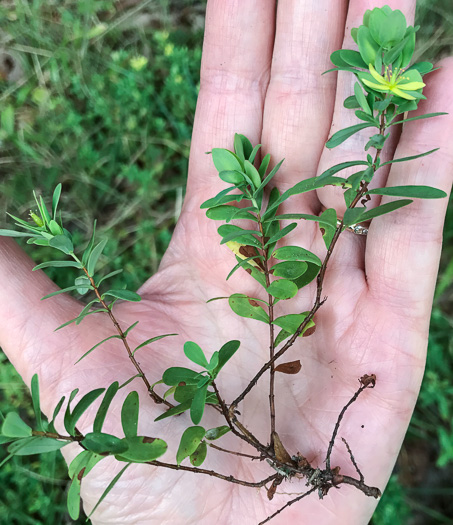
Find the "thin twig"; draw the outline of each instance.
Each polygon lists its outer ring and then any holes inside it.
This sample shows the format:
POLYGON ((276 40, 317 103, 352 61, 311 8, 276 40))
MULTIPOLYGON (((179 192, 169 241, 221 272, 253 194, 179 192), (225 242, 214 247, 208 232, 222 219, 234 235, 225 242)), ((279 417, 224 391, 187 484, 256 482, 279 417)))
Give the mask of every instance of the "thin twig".
POLYGON ((304 498, 305 497, 317 490, 317 487, 314 487, 308 491, 300 496, 288 502, 282 507, 274 513, 266 518, 266 519, 262 521, 257 525, 263 525, 268 522, 288 507, 304 498))
POLYGON ((363 390, 367 388, 373 388, 375 383, 375 379, 376 379, 374 375, 366 375, 359 379, 361 385, 359 388, 348 402, 343 408, 340 413, 338 417, 329 443, 327 452, 326 457, 326 469, 330 471, 330 458, 334 444, 335 439, 339 429, 340 424, 344 415, 346 411, 357 399, 363 390))
POLYGON ((145 463, 147 464, 159 467, 162 467, 174 470, 178 470, 187 471, 194 473, 202 474, 218 478, 231 483, 238 484, 243 486, 259 488, 264 486, 267 482, 273 481, 279 474, 275 474, 259 482, 250 482, 242 480, 237 479, 230 475, 230 476, 223 475, 211 470, 202 469, 194 467, 189 467, 185 466, 166 463, 155 460, 145 463))
POLYGON ((230 454, 243 457, 249 458, 253 460, 258 460, 263 459, 259 456, 255 456, 235 451, 231 451, 218 446, 212 443, 207 443, 208 446, 217 450, 230 454))
POLYGON ((98 288, 92 276, 90 276, 86 267, 82 265, 82 269, 88 278, 98 300, 106 310, 121 339, 130 359, 143 381, 151 398, 158 404, 163 404, 170 408, 174 408, 174 405, 155 393, 151 385, 144 372, 135 358, 127 340, 127 336, 126 336, 114 315, 109 305, 103 300, 98 288))
POLYGON ((341 438, 345 445, 348 451, 351 461, 353 464, 359 476, 361 482, 364 482, 364 477, 357 464, 351 450, 349 445, 345 438, 341 437, 343 438, 341 438))

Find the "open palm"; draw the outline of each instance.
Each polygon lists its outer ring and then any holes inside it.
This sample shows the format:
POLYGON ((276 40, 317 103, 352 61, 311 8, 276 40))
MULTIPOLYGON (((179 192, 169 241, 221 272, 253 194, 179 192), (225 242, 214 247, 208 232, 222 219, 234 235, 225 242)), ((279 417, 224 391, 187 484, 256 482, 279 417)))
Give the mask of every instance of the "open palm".
MULTIPOLYGON (((230 339, 240 339, 241 347, 219 378, 218 386, 227 403, 233 401, 268 358, 268 334, 264 323, 237 317, 224 300, 206 304, 207 299, 239 292, 255 296, 261 293, 254 280, 241 269, 226 283, 225 278, 236 261, 227 248, 220 246, 215 224, 199 208, 202 202, 224 188, 206 152, 215 147, 231 147, 234 132, 243 133, 273 156, 274 163, 287 157, 274 183, 282 190, 341 161, 363 157, 363 135, 332 151, 322 152, 327 137, 352 119, 341 103, 352 91, 348 76, 321 75, 329 66, 329 54, 342 46, 351 47, 350 28, 359 25, 364 10, 386 3, 413 17, 415 0, 373 1, 347 0, 280 0, 276 11, 276 0, 210 0, 208 6, 200 93, 194 127, 187 193, 181 217, 160 269, 141 289, 142 302, 117 304, 115 314, 123 328, 140 321, 129 337, 137 344, 155 335, 177 332, 178 337, 160 340, 136 354, 149 379, 154 383, 168 366, 187 366, 181 347, 186 340, 196 341, 209 355, 230 339)), ((391 472, 415 404, 424 369, 430 311, 440 251, 446 201, 422 201, 372 222, 367 238, 343 232, 329 264, 323 294, 329 299, 316 315, 317 332, 309 338, 299 339, 285 356, 285 361, 300 359, 303 369, 295 376, 276 374, 276 429, 290 453, 300 452, 314 465, 322 465, 337 416, 357 387, 357 377, 375 372, 377 388, 365 392, 346 415, 339 432, 347 439, 368 483, 383 489, 391 472)), ((33 264, 13 242, 0 239, 0 265, 3 294, 0 309, 0 344, 27 383, 38 372, 44 412, 50 414, 59 398, 77 387, 83 392, 129 378, 136 372, 120 343, 105 344, 76 366, 74 362, 89 348, 115 331, 108 317, 90 316, 78 327, 70 326, 54 334, 54 328, 81 312, 78 301, 62 295, 40 303, 41 297, 57 288, 42 272, 31 274, 33 264)), ((209 477, 142 465, 132 465, 93 516, 94 524, 256 524, 291 498, 278 493, 270 503, 264 490, 246 488, 209 477)), ((446 117, 406 124, 403 133, 383 153, 384 158, 401 157, 440 147, 428 161, 422 159, 384 173, 375 185, 388 185, 431 184, 449 192, 453 173, 452 117, 446 117)), ((313 495, 276 518, 274 523, 367 524, 377 502, 346 485, 320 501, 313 495)), ((141 398, 140 434, 163 438, 170 446, 164 460, 172 463, 183 430, 191 424, 187 415, 153 424, 163 408, 152 403, 138 379, 127 388, 139 390, 141 398)), ((268 380, 265 374, 239 408, 241 421, 265 444, 269 439, 268 380)), ((245 460, 210 449, 204 467, 242 479, 259 481, 273 473, 267 463, 245 460)), ((442 69, 430 76, 420 112, 452 111, 453 61, 445 60, 442 69)), ((342 194, 332 189, 294 197, 283 210, 319 214, 324 206, 344 210, 342 194)), ((86 512, 90 510, 118 469, 118 464, 106 458, 83 480, 82 489, 86 512)), ((326 249, 315 224, 303 224, 290 236, 290 243, 306 247, 324 259, 326 249)), ((277 315, 311 309, 316 288, 308 286, 295 299, 278 303, 277 315)), ((343 474, 356 475, 342 442, 333 449, 332 466, 340 465, 343 474)), ((220 444, 227 448, 253 454, 252 448, 228 433, 220 444)), ((119 410, 126 391, 117 400, 116 413, 106 422, 105 431, 120 434, 119 410)), ((207 428, 224 424, 218 412, 208 408, 201 424, 207 428)), ((303 493, 305 483, 296 481, 280 487, 282 492, 303 493)), ((79 447, 71 445, 63 449, 68 460, 75 456, 79 447)), ((89 417, 79 427, 83 432, 90 428, 89 417)))

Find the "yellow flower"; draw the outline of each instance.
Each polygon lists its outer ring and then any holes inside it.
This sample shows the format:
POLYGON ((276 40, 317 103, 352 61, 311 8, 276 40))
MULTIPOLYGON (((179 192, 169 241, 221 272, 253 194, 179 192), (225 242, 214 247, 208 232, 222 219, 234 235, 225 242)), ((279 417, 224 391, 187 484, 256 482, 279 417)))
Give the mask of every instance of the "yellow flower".
POLYGON ((406 72, 402 69, 395 68, 393 71, 387 66, 383 76, 378 73, 371 63, 369 66, 369 70, 372 78, 366 78, 364 73, 361 77, 362 82, 367 86, 377 91, 391 93, 407 100, 415 100, 417 98, 405 91, 415 91, 424 87, 426 85, 421 80, 421 76, 419 72, 415 70, 411 70, 406 72))

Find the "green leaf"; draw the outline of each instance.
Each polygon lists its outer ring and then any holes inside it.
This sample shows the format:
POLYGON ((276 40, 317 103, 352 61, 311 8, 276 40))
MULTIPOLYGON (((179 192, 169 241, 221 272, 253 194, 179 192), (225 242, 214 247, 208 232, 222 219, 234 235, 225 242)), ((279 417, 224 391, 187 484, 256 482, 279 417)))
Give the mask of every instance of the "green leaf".
MULTIPOLYGON (((240 261, 235 265, 228 275, 226 279, 227 281, 239 268, 244 267, 245 269, 256 268, 249 264, 248 265, 249 261, 258 259, 260 260, 264 260, 264 256, 260 256, 256 255, 256 256, 247 257, 246 259, 242 259, 236 255, 236 259, 240 261)), ((264 280, 265 282, 265 277, 264 280)))
POLYGON ((376 134, 370 137, 370 139, 366 145, 365 147, 365 151, 366 151, 371 147, 380 150, 384 147, 385 142, 388 138, 390 136, 390 132, 388 134, 384 136, 380 134, 376 134))
MULTIPOLYGON (((222 196, 218 196, 209 199, 203 202, 200 207, 202 209, 210 208, 216 206, 224 204, 231 202, 240 202, 245 198, 245 194, 235 194, 227 195, 223 194, 222 196)), ((234 186, 226 190, 230 191, 235 188, 234 186)))
POLYGON ((297 278, 301 276, 307 270, 308 266, 305 262, 299 261, 285 261, 274 265, 271 270, 274 277, 281 277, 292 280, 297 278))
POLYGON ((366 64, 374 64, 380 49, 380 45, 375 41, 371 35, 369 28, 363 25, 358 28, 357 35, 357 41, 360 53, 363 59, 366 64))
POLYGON ((49 240, 49 246, 50 246, 59 250, 66 254, 70 254, 73 253, 74 248, 72 243, 70 239, 66 236, 61 234, 62 235, 57 235, 50 239, 49 240))
POLYGON ((360 110, 356 110, 358 111, 355 111, 355 115, 361 120, 368 122, 373 126, 379 128, 379 124, 378 120, 371 115, 360 110))
POLYGON ((399 200, 384 204, 372 209, 368 210, 365 208, 361 208, 347 209, 344 216, 343 220, 344 226, 349 226, 360 222, 364 222, 376 217, 389 213, 407 205, 414 201, 410 200, 399 200), (350 213, 355 210, 363 212, 359 214, 356 211, 355 214, 350 213))
POLYGON ((85 267, 88 261, 88 260, 93 248, 95 240, 95 234, 97 221, 95 220, 94 219, 92 235, 89 243, 83 254, 82 259, 82 263, 85 267))
POLYGON ((245 183, 245 179, 243 174, 239 171, 225 170, 226 171, 221 171, 219 174, 220 179, 227 183, 231 184, 240 185, 245 183))
POLYGON ((190 410, 190 416, 192 421, 195 425, 199 424, 202 418, 204 412, 206 400, 207 390, 209 385, 205 384, 197 389, 193 398, 190 410))
POLYGON ((297 294, 298 290, 297 286, 291 281, 284 279, 279 279, 272 282, 267 289, 267 292, 274 297, 280 299, 285 300, 289 299, 293 297, 297 294))
POLYGON ((83 295, 87 293, 92 288, 90 280, 86 277, 84 276, 80 276, 75 279, 75 284, 77 291, 80 295, 83 295))
POLYGON ((14 437, 18 438, 23 437, 28 437, 32 436, 32 429, 22 420, 18 414, 14 412, 9 412, 6 416, 3 422, 1 430, 1 435, 8 437, 14 437))
POLYGON ((433 71, 433 64, 429 62, 419 62, 411 65, 407 70, 408 71, 415 69, 416 70, 422 75, 424 75, 432 71, 433 71))
POLYGON ((97 283, 97 287, 99 287, 101 283, 109 278, 110 278, 123 272, 123 269, 120 269, 109 273, 100 279, 97 283))
POLYGON ((354 86, 354 89, 355 97, 363 111, 367 114, 372 116, 372 112, 367 101, 366 97, 363 92, 360 82, 356 82, 354 86))
POLYGON ((76 361, 75 364, 77 364, 78 363, 93 351, 101 345, 107 341, 113 339, 120 339, 122 338, 118 335, 114 335, 106 338, 100 342, 95 345, 91 348, 76 361))
POLYGON ((31 393, 34 412, 36 419, 36 426, 37 430, 42 431, 44 430, 43 425, 41 412, 40 405, 40 396, 38 375, 34 374, 31 381, 31 393))
POLYGON ((196 391, 197 391, 197 385, 182 385, 180 386, 175 386, 171 388, 175 388, 174 394, 174 398, 177 402, 182 404, 188 401, 192 401, 196 391))
POLYGON ((94 420, 93 427, 93 433, 101 433, 103 424, 109 408, 114 396, 115 396, 119 389, 119 383, 116 381, 108 387, 106 391, 103 399, 99 407, 94 420))
MULTIPOLYGON (((448 113, 442 112, 438 112, 434 113, 430 113, 421 115, 414 117, 409 118, 398 121, 393 122, 389 125, 391 126, 401 124, 411 121, 419 120, 429 118, 445 115, 448 115, 448 113)), ((429 153, 425 153, 427 154, 431 153, 430 151, 429 153)), ((437 149, 436 150, 432 150, 432 151, 436 151, 437 149)))
POLYGON ((55 420, 61 409, 65 399, 65 396, 62 396, 59 401, 54 410, 51 422, 49 424, 49 431, 51 432, 55 431, 54 424, 55 420))
POLYGON ((49 228, 52 234, 56 236, 59 235, 63 234, 63 230, 58 224, 55 220, 51 219, 49 223, 49 228))
POLYGON ((190 455, 190 461, 193 466, 198 467, 202 465, 206 458, 207 454, 207 445, 205 441, 202 441, 197 448, 194 453, 190 455))
POLYGON ((262 160, 260 166, 258 170, 259 173, 261 178, 263 179, 265 174, 267 170, 271 159, 271 155, 270 154, 266 154, 262 160))
POLYGON ((253 164, 255 160, 256 156, 258 152, 261 147, 261 144, 257 144, 253 149, 249 156, 248 160, 253 164))
POLYGON ((242 161, 246 160, 245 159, 243 144, 241 138, 240 134, 235 134, 234 139, 234 151, 237 156, 242 161))
POLYGON ((98 507, 104 499, 112 489, 126 470, 131 464, 132 463, 128 463, 114 478, 110 483, 98 501, 88 517, 88 520, 92 515, 95 511, 96 511, 98 507))
POLYGON ((253 165, 250 161, 246 160, 244 163, 245 172, 253 184, 254 190, 256 190, 260 187, 261 183, 261 179, 258 171, 253 165))
POLYGON ((242 150, 245 159, 249 159, 250 161, 250 156, 251 156, 254 150, 253 146, 248 138, 241 134, 235 134, 235 143, 234 141, 235 147, 235 151, 236 149, 236 145, 238 145, 239 149, 242 145, 242 150), (238 139, 241 143, 240 147, 237 143, 238 139))
MULTIPOLYGON (((87 268, 88 274, 92 277, 95 271, 96 266, 99 258, 107 243, 107 239, 104 239, 95 246, 91 252, 88 258, 87 264, 87 268)), ((94 236, 94 230, 93 233, 94 236)))
POLYGON ((361 107, 355 96, 349 96, 344 100, 343 105, 346 109, 357 109, 361 107))
MULTIPOLYGON (((78 421, 83 414, 91 405, 105 390, 105 388, 100 388, 91 391, 84 395, 72 412, 66 416, 65 414, 65 429, 71 436, 75 436, 75 427, 78 421)), ((69 409, 69 402, 68 404, 68 411, 69 409)))
POLYGON ((286 246, 276 250, 271 256, 279 260, 294 261, 303 261, 310 262, 321 267, 322 263, 318 256, 311 252, 303 248, 296 246, 286 246))
POLYGON ((256 222, 257 220, 255 216, 248 212, 231 205, 223 205, 207 209, 206 215, 209 219, 214 220, 223 220, 229 223, 233 218, 237 220, 244 219, 252 220, 256 222))
POLYGON ((138 302, 142 301, 140 295, 135 292, 128 290, 108 290, 110 291, 105 292, 102 297, 109 296, 117 298, 125 301, 134 302, 138 302))
POLYGON ((220 348, 219 353, 219 361, 213 373, 216 377, 220 371, 223 367, 233 356, 240 347, 240 341, 236 340, 231 340, 226 343, 220 348))
POLYGON ((122 440, 122 441, 126 443, 128 447, 126 451, 115 456, 116 460, 138 463, 143 463, 156 460, 166 452, 168 447, 166 442, 161 439, 142 436, 136 436, 134 437, 128 437, 122 440))
POLYGON ((190 409, 192 403, 192 399, 189 400, 168 410, 153 420, 156 422, 167 418, 173 416, 178 415, 190 409))
POLYGON ((164 393, 163 398, 163 399, 167 399, 170 395, 173 395, 178 387, 174 386, 172 386, 164 393))
POLYGON ((329 249, 331 243, 335 234, 337 226, 337 217, 335 209, 331 208, 326 210, 322 213, 320 217, 322 221, 322 227, 320 223, 320 229, 327 249, 329 249))
POLYGON ((171 334, 167 334, 156 336, 145 341, 139 345, 133 350, 132 355, 134 355, 136 351, 158 340, 171 336, 176 336, 179 334, 173 333, 171 334))
POLYGON ((53 193, 52 202, 52 216, 53 220, 56 220, 56 215, 61 194, 62 189, 62 185, 60 182, 55 188, 53 193))
POLYGON ((267 323, 269 323, 269 317, 262 307, 257 304, 256 301, 243 294, 239 294, 235 293, 229 297, 229 304, 231 308, 236 314, 240 316, 257 320, 267 323))
POLYGON ((230 431, 230 427, 224 425, 222 426, 217 427, 207 430, 204 437, 209 440, 211 441, 219 439, 221 437, 230 431))
POLYGON ((97 454, 120 454, 126 452, 128 448, 127 442, 113 435, 99 432, 99 433, 92 432, 85 435, 85 437, 80 443, 87 449, 97 454))
POLYGON ((183 460, 191 455, 195 452, 205 435, 206 431, 203 427, 199 426, 193 426, 186 429, 183 434, 181 438, 180 444, 176 456, 177 464, 180 465, 183 460))
MULTIPOLYGON (((282 159, 271 171, 262 182, 257 189, 254 194, 255 195, 265 188, 270 181, 275 175, 277 173, 281 166, 284 161, 284 159, 282 159)), ((260 173, 262 177, 265 173, 261 174, 261 166, 259 172, 260 173)), ((270 155, 269 157, 269 162, 270 160, 270 155)), ((263 161, 264 163, 264 158, 263 161)), ((267 165, 266 168, 267 170, 267 165)))
POLYGON ((368 162, 361 160, 355 161, 349 161, 340 163, 330 168, 325 171, 320 175, 314 179, 310 180, 315 180, 316 179, 320 181, 324 179, 329 179, 335 174, 345 169, 356 166, 361 165, 369 166, 368 162))
POLYGON ((340 68, 347 67, 350 65, 341 57, 341 50, 335 50, 330 56, 330 61, 336 66, 340 68))
POLYGON ((23 439, 17 440, 8 447, 8 452, 18 456, 32 455, 53 452, 62 448, 70 443, 70 441, 57 441, 59 440, 43 437, 30 437, 23 439))
MULTIPOLYGON (((304 312, 300 314, 291 314, 279 317, 273 321, 273 324, 278 326, 290 334, 295 334, 298 329, 305 320, 309 313, 310 312, 304 312)), ((312 319, 304 329, 301 335, 307 330, 315 325, 312 319)))
POLYGON ((90 311, 88 311, 92 305, 93 304, 97 302, 97 300, 93 300, 85 306, 79 316, 64 323, 55 329, 54 331, 57 331, 75 322, 77 323, 75 324, 80 324, 80 323, 86 316, 102 312, 107 312, 107 310, 103 309, 103 308, 90 311))
POLYGON ((262 247, 260 242, 253 235, 260 235, 259 231, 255 230, 245 230, 237 226, 229 224, 227 224, 219 227, 217 231, 223 237, 220 244, 224 244, 230 241, 234 240, 239 243, 242 244, 253 246, 260 248, 262 247))
POLYGON ((183 383, 190 385, 196 385, 200 377, 200 373, 186 368, 180 367, 172 367, 164 371, 162 378, 165 384, 169 386, 174 386, 183 383))
POLYGON ((364 62, 364 61, 359 52, 347 49, 343 49, 338 51, 343 62, 350 66, 368 69, 368 64, 364 62))
POLYGON ((403 39, 406 31, 406 20, 404 14, 399 10, 385 10, 381 8, 374 8, 371 13, 369 19, 369 28, 371 36, 378 44, 384 48, 395 45, 403 39))
POLYGON ((402 186, 379 188, 373 189, 368 191, 367 194, 387 195, 390 196, 414 198, 431 199, 444 198, 448 195, 443 191, 434 187, 419 185, 410 185, 408 186, 402 186))
POLYGON ((283 341, 291 336, 291 333, 287 332, 286 331, 282 329, 279 333, 275 339, 274 346, 276 348, 277 348, 279 344, 283 342, 283 341))
POLYGON ((264 246, 265 248, 271 245, 276 243, 279 240, 284 237, 297 227, 297 223, 291 223, 283 228, 269 239, 264 246))
POLYGON ((304 287, 314 280, 317 276, 320 270, 320 266, 307 261, 308 267, 306 272, 301 276, 294 281, 299 290, 304 287))
POLYGON ((34 271, 50 267, 74 267, 80 269, 82 268, 81 264, 75 261, 48 261, 35 266, 32 270, 34 271))
POLYGON ((67 495, 67 505, 68 513, 72 520, 78 520, 80 512, 80 500, 81 480, 75 475, 72 479, 67 495))
POLYGON ((212 148, 212 156, 213 162, 218 172, 227 171, 242 171, 242 167, 238 159, 231 151, 221 148, 212 148))
POLYGON ((78 286, 71 286, 57 291, 47 295, 41 298, 41 300, 44 300, 54 296, 74 290, 78 288, 78 286))
POLYGON ((208 367, 208 362, 201 348, 195 342, 189 341, 184 344, 184 353, 188 359, 204 368, 208 367))
POLYGON ((124 336, 128 336, 131 331, 139 324, 139 321, 136 321, 131 325, 123 332, 124 334, 124 336))
POLYGON ((16 238, 23 237, 36 237, 38 236, 30 235, 29 233, 14 231, 15 230, 0 229, 0 236, 7 237, 18 237, 16 238))
POLYGON ((121 418, 122 428, 125 435, 128 438, 137 436, 138 421, 139 413, 139 397, 137 391, 133 391, 128 394, 125 400, 122 407, 121 414, 121 418))
POLYGON ((354 125, 344 129, 340 130, 333 135, 326 143, 327 148, 331 149, 341 144, 353 135, 358 132, 366 128, 373 126, 373 124, 366 123, 354 125))

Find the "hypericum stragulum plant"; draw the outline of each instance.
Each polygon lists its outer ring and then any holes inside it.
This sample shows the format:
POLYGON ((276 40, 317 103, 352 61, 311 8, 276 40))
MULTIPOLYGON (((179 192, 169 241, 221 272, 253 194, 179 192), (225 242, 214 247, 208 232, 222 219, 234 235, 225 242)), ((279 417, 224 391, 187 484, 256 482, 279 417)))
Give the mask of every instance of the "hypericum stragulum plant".
POLYGON ((411 64, 417 28, 407 27, 404 15, 385 6, 365 13, 362 26, 351 31, 360 51, 340 50, 332 53, 333 71, 348 71, 356 77, 353 94, 344 101, 344 106, 353 110, 361 122, 335 133, 326 143, 327 148, 334 148, 359 131, 370 128, 363 158, 337 164, 315 178, 304 180, 282 193, 271 182, 283 161, 269 171, 270 155, 257 162, 260 145, 254 147, 244 135, 235 134, 234 152, 219 148, 212 149, 212 158, 220 178, 229 186, 202 204, 209 219, 224 222, 218 229, 221 241, 234 252, 237 262, 226 279, 237 271, 245 271, 262 286, 260 297, 250 297, 241 293, 214 299, 227 301, 235 314, 266 325, 269 331, 269 354, 243 391, 237 392, 236 399, 226 399, 217 386, 217 377, 240 348, 240 340, 219 341, 220 350, 209 348, 210 360, 196 342, 187 341, 183 349, 191 368, 171 367, 164 372, 162 378, 148 377, 135 358, 135 352, 159 339, 177 334, 158 334, 135 347, 130 346, 128 336, 137 323, 127 327, 121 326, 115 316, 115 301, 140 301, 140 295, 127 290, 109 289, 105 282, 118 271, 99 279, 96 274, 96 265, 107 241, 95 242, 95 225, 90 243, 80 256, 73 245, 71 233, 64 228, 58 210, 61 185, 56 186, 50 212, 41 197, 36 199, 38 214, 30 213, 33 223, 11 216, 25 232, 0 230, 0 236, 28 237, 28 243, 52 247, 66 255, 68 260, 47 262, 36 266, 35 270, 48 267, 75 267, 81 271, 73 286, 48 295, 44 299, 74 290, 83 295, 91 290, 95 296, 75 319, 69 320, 57 329, 73 323, 80 324, 87 315, 108 315, 117 332, 86 351, 79 361, 94 351, 102 352, 102 343, 113 338, 120 339, 137 373, 121 386, 116 382, 85 394, 74 406, 77 388, 58 402, 51 420, 47 421, 41 416, 38 379, 35 374, 31 384, 36 423, 32 429, 14 413, 6 414, 1 430, 0 443, 8 443, 9 457, 53 451, 77 441, 83 449, 68 467, 72 482, 68 494, 68 510, 73 519, 79 516, 81 483, 86 475, 105 457, 113 456, 125 466, 106 488, 93 512, 129 466, 136 462, 211 476, 248 487, 267 487, 267 496, 271 500, 279 485, 296 478, 304 489, 279 510, 261 522, 265 523, 288 506, 314 492, 323 499, 331 488, 350 484, 369 496, 380 497, 380 489, 366 484, 348 443, 344 442, 358 477, 342 475, 338 466, 332 468, 330 458, 344 413, 366 388, 375 388, 376 378, 372 370, 363 370, 357 391, 339 414, 326 449, 325 466, 313 466, 302 453, 290 456, 276 431, 274 381, 275 373, 296 374, 301 369, 300 361, 282 362, 282 358, 299 337, 312 335, 315 330, 314 316, 324 303, 323 286, 327 266, 340 236, 346 228, 362 234, 366 229, 361 224, 410 204, 413 198, 443 198, 445 192, 426 186, 405 186, 368 189, 377 171, 387 164, 407 161, 431 154, 434 150, 381 163, 381 152, 395 127, 410 121, 444 114, 436 113, 407 118, 405 113, 416 109, 424 87, 423 76, 433 70, 432 64, 425 62, 411 64), (136 435, 139 412, 138 394, 134 390, 126 397, 120 415, 125 438, 103 433, 102 428, 112 400, 120 388, 137 378, 144 382, 151 399, 162 407, 162 413, 155 422, 188 412, 192 423, 183 433, 177 451, 167 451, 167 445, 162 439, 136 435), (340 219, 335 209, 327 209, 319 216, 304 214, 278 214, 279 206, 293 196, 327 186, 343 187, 346 212, 340 219), (269 416, 269 440, 261 443, 237 411, 241 403, 265 373, 269 376, 269 416), (229 452, 242 456, 243 461, 261 460, 269 463, 269 476, 259 482, 243 480, 201 468, 209 449, 210 453, 229 452), (279 246, 280 241, 298 226, 300 220, 317 222, 327 250, 323 260, 301 246, 279 246), (309 311, 280 315, 278 302, 293 299, 300 290, 315 279, 316 296, 309 311), (214 443, 229 431, 256 450, 255 456, 228 451, 214 443), (92 432, 84 435, 77 430, 78 419, 102 395, 102 400, 93 422, 92 432), (366 205, 372 194, 402 197, 369 210, 366 205), (201 424, 205 410, 218 411, 218 427, 206 429, 201 424), (56 429, 55 421, 65 402, 64 433, 56 429), (338 176, 341 171, 356 166, 357 172, 345 178, 338 176), (176 457, 176 463, 163 463, 157 459, 164 455, 176 457), (247 229, 232 223, 247 220, 247 229), (282 228, 281 221, 294 221, 282 228))

